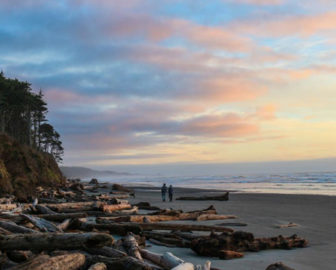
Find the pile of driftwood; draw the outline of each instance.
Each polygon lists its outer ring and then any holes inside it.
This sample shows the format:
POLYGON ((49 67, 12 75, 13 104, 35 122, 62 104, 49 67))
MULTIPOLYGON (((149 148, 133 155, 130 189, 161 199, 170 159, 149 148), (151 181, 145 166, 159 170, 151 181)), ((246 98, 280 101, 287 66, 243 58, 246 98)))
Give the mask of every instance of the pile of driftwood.
POLYGON ((90 183, 82 183, 78 181, 69 181, 64 187, 55 189, 38 188, 40 196, 31 203, 20 204, 16 202, 14 197, 0 198, 0 269, 29 269, 33 270, 44 269, 88 269, 92 270, 113 269, 137 270, 144 269, 166 269, 183 270, 196 269, 211 270, 211 264, 209 260, 202 266, 195 266, 178 258, 171 253, 157 254, 145 249, 146 241, 157 245, 190 248, 199 255, 226 259, 237 258, 243 256, 243 251, 256 251, 272 248, 282 248, 303 247, 308 244, 305 240, 294 236, 286 238, 281 236, 273 238, 254 238, 252 234, 243 232, 238 232, 223 226, 210 226, 200 224, 196 221, 234 219, 234 215, 219 215, 213 206, 203 210, 184 212, 180 210, 160 209, 145 202, 132 205, 126 200, 129 196, 134 196, 134 191, 119 185, 113 185, 110 191, 108 184, 99 184, 98 180, 90 183), (186 224, 176 223, 175 220, 189 220, 193 221, 186 224), (192 232, 210 232, 208 236, 192 233, 192 232), (147 210, 147 214, 140 214, 138 210, 147 210), (117 235, 122 237, 118 240, 114 239, 117 235))

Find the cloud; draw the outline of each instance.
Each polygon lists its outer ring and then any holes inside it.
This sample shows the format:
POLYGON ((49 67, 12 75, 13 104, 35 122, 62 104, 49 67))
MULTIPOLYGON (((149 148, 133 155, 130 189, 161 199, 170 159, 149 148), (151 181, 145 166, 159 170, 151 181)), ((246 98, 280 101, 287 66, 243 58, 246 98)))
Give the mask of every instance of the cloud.
POLYGON ((315 34, 327 31, 335 31, 334 23, 336 12, 334 11, 329 11, 324 13, 319 14, 299 15, 285 15, 269 16, 261 18, 255 19, 250 19, 243 21, 238 21, 234 22, 229 26, 238 31, 242 33, 246 33, 258 36, 272 37, 293 36, 306 37, 311 36, 315 34))

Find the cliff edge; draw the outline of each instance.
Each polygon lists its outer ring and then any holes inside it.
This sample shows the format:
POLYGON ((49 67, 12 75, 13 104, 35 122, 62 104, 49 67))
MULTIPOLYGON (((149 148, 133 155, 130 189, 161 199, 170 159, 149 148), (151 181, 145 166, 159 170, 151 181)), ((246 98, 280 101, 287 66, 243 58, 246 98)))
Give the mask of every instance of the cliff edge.
POLYGON ((61 185, 66 181, 52 155, 38 151, 28 146, 19 144, 18 142, 6 135, 0 133, 0 195, 13 194, 20 200, 25 200, 30 196, 34 196, 37 186, 57 186, 61 185))

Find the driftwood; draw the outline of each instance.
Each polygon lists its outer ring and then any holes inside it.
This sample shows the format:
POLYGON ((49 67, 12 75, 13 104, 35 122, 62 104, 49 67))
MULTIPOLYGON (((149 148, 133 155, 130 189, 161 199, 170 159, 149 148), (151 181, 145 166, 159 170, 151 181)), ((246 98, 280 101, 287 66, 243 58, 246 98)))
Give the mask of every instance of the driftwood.
POLYGON ((55 212, 46 206, 39 204, 38 204, 34 207, 42 214, 56 214, 56 212, 55 212))
POLYGON ((9 259, 15 262, 19 263, 27 261, 27 260, 33 256, 33 254, 32 252, 28 250, 29 251, 21 250, 14 250, 6 253, 9 259))
POLYGON ((172 270, 194 270, 194 265, 190 263, 183 263, 171 269, 172 270))
POLYGON ((106 264, 107 268, 110 270, 152 270, 152 268, 147 264, 132 257, 128 256, 121 258, 113 258, 97 255, 99 256, 90 256, 88 260, 92 263, 96 263, 100 262, 106 264))
POLYGON ((203 237, 198 239, 194 239, 191 243, 191 247, 197 254, 202 256, 219 257, 224 259, 230 257, 242 257, 238 254, 230 253, 229 251, 239 252, 248 251, 258 251, 268 249, 289 249, 297 247, 307 247, 307 241, 294 235, 290 237, 285 237, 281 236, 268 238, 254 238, 253 234, 251 233, 237 231, 233 233, 224 233, 220 235, 212 234, 208 238, 203 237))
POLYGON ((42 218, 51 221, 61 222, 67 219, 79 218, 83 218, 88 216, 88 214, 84 212, 82 213, 62 213, 46 214, 38 215, 39 218, 42 218))
POLYGON ((140 249, 136 240, 132 233, 128 233, 122 240, 123 247, 124 247, 128 255, 129 255, 138 259, 138 260, 143 261, 143 259, 140 252, 140 249))
POLYGON ((43 270, 47 269, 60 270, 75 270, 79 269, 85 265, 85 255, 78 253, 71 253, 67 254, 53 257, 46 255, 40 255, 25 263, 16 266, 10 269, 12 270, 43 270))
POLYGON ((134 191, 121 185, 117 184, 113 184, 112 186, 112 190, 120 191, 128 193, 134 193, 134 191))
POLYGON ((71 219, 67 219, 65 220, 61 223, 57 225, 57 227, 59 230, 60 231, 66 231, 68 229, 71 224, 71 219))
MULTIPOLYGON (((229 228, 227 228, 220 226, 213 226, 201 225, 187 224, 167 223, 124 223, 124 225, 135 225, 139 226, 142 230, 169 230, 190 231, 206 231, 227 232, 233 232, 233 230, 229 228)), ((104 225, 106 224, 101 224, 104 225)))
POLYGON ((159 241, 160 244, 165 245, 177 247, 183 247, 190 248, 191 246, 191 241, 189 240, 187 240, 173 233, 161 233, 148 231, 144 231, 143 234, 146 238, 151 239, 152 243, 153 238, 155 240, 157 240, 153 242, 159 241))
POLYGON ((76 220, 71 226, 72 228, 81 230, 86 231, 98 230, 101 231, 108 231, 112 234, 123 235, 121 236, 128 234, 126 233, 131 232, 137 234, 138 234, 142 231, 141 227, 137 224, 136 223, 122 224, 115 223, 107 224, 95 224, 84 222, 82 222, 78 220, 76 220))
POLYGON ((140 202, 138 203, 133 205, 136 206, 140 209, 143 210, 160 210, 160 208, 155 206, 151 206, 150 203, 146 202, 140 202))
POLYGON ((102 263, 97 263, 95 264, 94 264, 91 266, 90 267, 88 270, 107 270, 107 268, 106 264, 102 263))
POLYGON ((0 204, 0 212, 5 211, 9 211, 17 208, 17 204, 0 204))
POLYGON ((105 246, 106 247, 98 248, 90 248, 86 249, 86 251, 93 255, 99 255, 107 257, 111 257, 115 258, 128 256, 127 255, 126 253, 114 248, 105 246))
POLYGON ((178 200, 210 200, 225 201, 229 200, 229 192, 227 192, 221 195, 213 196, 208 196, 192 197, 193 196, 187 197, 180 197, 175 199, 178 200))
POLYGON ((100 209, 104 212, 110 213, 116 211, 124 209, 129 209, 133 207, 130 204, 126 203, 123 204, 116 204, 112 205, 102 204, 100 207, 100 209))
POLYGON ((48 221, 41 218, 25 214, 22 214, 20 215, 33 224, 42 231, 45 232, 54 232, 61 231, 56 225, 48 221))
POLYGON ((294 270, 294 269, 287 266, 280 262, 278 263, 277 263, 270 265, 265 269, 267 270, 294 270))
POLYGON ((36 233, 32 234, 26 234, 0 235, 0 249, 6 251, 14 250, 18 249, 18 246, 21 250, 44 251, 50 251, 59 249, 66 250, 73 250, 86 248, 93 247, 100 247, 110 245, 113 243, 113 237, 107 234, 99 233, 36 233))
POLYGON ((15 224, 14 222, 0 221, 0 227, 4 229, 13 233, 25 234, 28 233, 38 233, 38 231, 15 224))

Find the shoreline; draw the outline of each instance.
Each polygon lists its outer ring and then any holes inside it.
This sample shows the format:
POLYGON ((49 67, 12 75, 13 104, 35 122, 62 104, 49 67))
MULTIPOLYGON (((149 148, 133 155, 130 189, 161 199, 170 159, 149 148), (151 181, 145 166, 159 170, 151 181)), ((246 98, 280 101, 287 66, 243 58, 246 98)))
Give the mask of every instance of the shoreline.
MULTIPOLYGON (((264 269, 272 263, 281 261, 293 269, 300 270, 334 269, 335 262, 334 255, 336 248, 336 233, 334 229, 336 222, 336 196, 284 194, 248 193, 231 192, 229 201, 184 201, 162 202, 159 188, 155 187, 149 190, 142 187, 137 188, 132 187, 135 191, 136 197, 130 200, 131 204, 146 200, 152 205, 164 208, 182 209, 184 211, 189 211, 206 208, 213 204, 220 214, 226 214, 237 215, 238 218, 231 221, 247 223, 247 227, 230 227, 236 230, 241 230, 251 232, 257 237, 268 237, 280 235, 289 236, 295 234, 308 240, 309 246, 303 249, 262 251, 257 253, 247 252, 244 258, 231 260, 221 260, 214 258, 204 258, 196 256, 192 251, 178 248, 169 248, 154 246, 150 249, 155 252, 171 251, 183 259, 199 265, 210 259, 214 267, 230 270, 264 269), (278 228, 275 226, 291 223, 299 224, 297 227, 278 228)), ((184 196, 197 196, 212 193, 223 193, 223 191, 216 190, 192 189, 175 187, 175 197, 184 196)), ((201 223, 211 225, 221 223, 220 221, 207 221, 201 223)))

